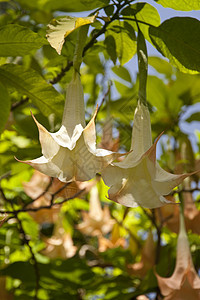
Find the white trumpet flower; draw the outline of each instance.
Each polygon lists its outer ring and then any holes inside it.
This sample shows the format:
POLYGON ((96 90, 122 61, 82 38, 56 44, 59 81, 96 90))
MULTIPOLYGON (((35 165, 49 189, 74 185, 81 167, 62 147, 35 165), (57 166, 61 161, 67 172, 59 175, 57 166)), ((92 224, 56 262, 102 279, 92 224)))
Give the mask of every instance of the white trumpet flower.
POLYGON ((159 207, 169 202, 164 196, 169 194, 173 188, 180 184, 184 178, 185 178, 191 174, 175 175, 167 172, 159 166, 156 160, 156 149, 157 141, 152 145, 151 127, 149 109, 139 101, 138 105, 135 111, 133 128, 132 133, 132 138, 131 151, 122 162, 113 163, 102 172, 102 176, 104 181, 110 188, 108 192, 109 196, 109 199, 128 207, 135 207, 139 205, 148 208, 154 208, 159 207))
POLYGON ((95 123, 94 123, 97 110, 89 123, 85 126, 84 96, 79 73, 75 71, 73 77, 67 88, 66 100, 62 122, 62 126, 58 132, 52 133, 48 132, 33 116, 39 131, 39 139, 41 144, 43 156, 40 157, 33 160, 23 161, 22 162, 30 165, 39 171, 45 174, 53 177, 57 177, 60 181, 67 182, 74 180, 79 181, 86 181, 92 178, 114 160, 121 155, 104 149, 96 149, 96 138, 95 123))

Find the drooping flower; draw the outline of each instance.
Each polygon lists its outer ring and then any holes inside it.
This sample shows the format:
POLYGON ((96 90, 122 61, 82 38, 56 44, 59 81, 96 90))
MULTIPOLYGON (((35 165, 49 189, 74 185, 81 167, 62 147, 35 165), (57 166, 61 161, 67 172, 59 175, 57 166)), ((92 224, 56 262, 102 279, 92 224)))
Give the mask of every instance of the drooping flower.
POLYGON ((160 276, 156 273, 156 275, 161 292, 165 300, 195 300, 200 299, 200 279, 197 274, 195 269, 193 263, 190 250, 186 232, 185 228, 184 219, 183 215, 181 213, 180 220, 180 229, 178 237, 177 248, 177 253, 176 264, 174 272, 172 276, 168 278, 164 278, 160 276))
POLYGON ((99 248, 97 249, 101 252, 103 252, 109 249, 120 247, 124 248, 126 244, 126 242, 125 238, 120 235, 120 229, 119 224, 115 223, 113 227, 110 238, 109 239, 104 237, 100 235, 98 238, 99 248))
POLYGON ((128 207, 134 207, 138 205, 148 208, 154 208, 159 207, 169 202, 164 196, 169 194, 173 188, 180 184, 184 178, 185 178, 191 174, 175 175, 167 172, 159 166, 156 160, 156 149, 157 141, 152 145, 151 127, 149 109, 139 101, 135 112, 133 125, 131 151, 122 162, 113 163, 106 168, 102 173, 103 181, 104 179, 106 185, 110 187, 108 194, 109 194, 109 199, 113 200, 128 207))
POLYGON ((96 143, 95 118, 97 110, 89 123, 85 126, 84 96, 79 73, 75 70, 72 79, 68 86, 64 111, 61 128, 58 132, 52 133, 49 132, 33 117, 39 131, 39 137, 42 149, 42 156, 33 160, 21 161, 30 165, 41 172, 52 177, 57 177, 60 181, 67 182, 74 180, 81 181, 86 181, 92 178, 114 160, 121 155, 104 149, 96 149, 96 143))
POLYGON ((51 238, 43 238, 44 242, 46 243, 46 247, 41 253, 52 259, 57 258, 61 258, 65 259, 74 256, 77 250, 77 248, 78 247, 74 246, 72 238, 70 234, 65 232, 63 228, 59 227, 60 228, 57 228, 54 234, 51 238))
MULTIPOLYGON (((200 226, 199 228, 200 220, 200 212, 197 208, 193 199, 192 193, 188 192, 183 192, 184 210, 185 221, 186 231, 191 230, 192 232, 193 233, 200 234, 200 226)), ((172 231, 176 233, 178 233, 179 229, 179 206, 175 206, 171 204, 169 204, 165 206, 158 209, 161 211, 157 211, 156 214, 157 218, 161 221, 165 220, 164 225, 165 225, 172 231)))
POLYGON ((38 208, 39 211, 29 212, 29 213, 36 222, 40 224, 45 223, 54 223, 58 220, 59 216, 60 207, 59 205, 53 206, 47 209, 39 209, 42 206, 49 206, 51 203, 52 195, 56 195, 56 197, 68 198, 73 197, 79 192, 82 192, 78 197, 82 197, 89 192, 92 187, 100 180, 100 176, 96 176, 94 180, 82 182, 78 181, 74 181, 67 184, 60 181, 55 177, 50 184, 50 177, 36 170, 35 169, 33 175, 29 182, 24 182, 23 184, 25 193, 34 201, 29 204, 27 208, 38 208))
POLYGON ((143 277, 146 275, 147 271, 151 269, 154 266, 155 262, 156 250, 155 243, 154 243, 152 231, 150 231, 143 247, 141 251, 141 257, 140 261, 133 264, 131 264, 127 265, 128 272, 133 275, 137 275, 141 277, 143 277))
POLYGON ((90 236, 101 236, 110 232, 115 222, 111 217, 110 214, 109 208, 110 207, 106 206, 102 209, 100 201, 98 195, 98 190, 96 186, 95 186, 91 189, 90 193, 89 208, 89 213, 85 212, 82 212, 83 222, 77 225, 77 229, 78 229, 83 233, 90 236))
POLYGON ((112 133, 113 127, 113 121, 111 117, 107 118, 103 126, 103 132, 101 142, 99 145, 99 147, 112 151, 118 151, 119 149, 119 144, 120 140, 118 135, 118 137, 114 139, 113 136, 113 131, 112 133))

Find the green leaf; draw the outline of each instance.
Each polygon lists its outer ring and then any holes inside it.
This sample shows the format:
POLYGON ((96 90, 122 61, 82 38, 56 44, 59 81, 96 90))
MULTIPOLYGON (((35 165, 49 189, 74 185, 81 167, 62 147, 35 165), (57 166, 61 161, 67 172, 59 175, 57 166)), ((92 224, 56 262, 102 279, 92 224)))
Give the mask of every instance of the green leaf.
POLYGON ((0 135, 3 130, 9 115, 10 109, 10 97, 8 93, 6 88, 0 82, 0 91, 1 89, 0 97, 0 135))
POLYGON ((19 3, 24 7, 30 9, 36 9, 40 8, 40 10, 49 11, 57 11, 55 10, 70 12, 88 11, 99 7, 103 7, 109 3, 109 1, 107 0, 83 0, 85 1, 80 0, 72 1, 74 0, 69 0, 65 1, 61 0, 36 0, 32 1, 22 0, 18 0, 18 4, 19 3))
POLYGON ((167 61, 162 59, 159 57, 149 57, 148 60, 149 65, 150 65, 158 72, 162 74, 166 75, 167 78, 171 78, 172 74, 172 67, 167 61))
POLYGON ((52 10, 50 11, 58 10, 70 12, 87 11, 89 11, 99 7, 103 7, 109 3, 109 1, 107 0, 75 0, 77 1, 70 0, 66 1, 60 0, 54 1, 56 0, 47 0, 49 1, 44 0, 40 0, 40 1, 43 5, 43 9, 46 10, 52 10))
POLYGON ((114 66, 112 69, 113 72, 118 76, 124 80, 127 81, 131 83, 132 80, 129 72, 125 67, 121 66, 114 66))
POLYGON ((80 27, 84 25, 93 23, 95 20, 95 16, 89 17, 74 17, 66 16, 66 17, 58 19, 59 20, 52 20, 52 23, 48 25, 47 34, 47 38, 51 46, 60 54, 64 43, 65 37, 67 37, 71 32, 80 27))
POLYGON ((46 117, 47 116, 52 113, 56 114, 57 116, 61 118, 64 101, 63 97, 35 71, 31 69, 26 70, 23 66, 12 64, 7 64, 0 67, 0 82, 5 85, 9 87, 14 88, 18 91, 24 95, 28 96, 46 117))
MULTIPOLYGON (((131 17, 134 15, 135 15, 138 21, 142 21, 150 24, 154 26, 159 26, 160 24, 160 16, 156 8, 147 3, 137 3, 132 5, 128 8, 131 10, 124 10, 124 14, 131 17), (129 13, 130 11, 130 15, 129 13)), ((149 26, 138 22, 138 24, 146 40, 147 39, 150 43, 151 41, 151 40, 149 36, 149 26)), ((134 17, 133 19, 134 21, 126 21, 128 22, 132 25, 136 32, 137 31, 138 31, 137 25, 134 17)))
POLYGON ((17 24, 9 24, 4 26, 0 27, 0 56, 22 56, 28 54, 33 50, 39 49, 41 47, 45 44, 47 44, 47 41, 42 37, 36 33, 35 33, 31 30, 27 28, 17 24))
POLYGON ((0 135, 3 130, 6 122, 8 118, 10 110, 10 105, 11 105, 10 101, 10 97, 8 93, 6 88, 0 83, 0 115, 0 135))
POLYGON ((172 92, 171 91, 167 85, 165 85, 163 81, 157 77, 153 76, 148 76, 147 85, 147 100, 152 106, 156 107, 157 111, 152 115, 155 117, 155 121, 157 121, 161 122, 162 126, 163 127, 160 127, 159 131, 165 130, 167 126, 171 126, 172 122, 173 122, 178 119, 178 115, 180 111, 181 107, 183 103, 182 102, 178 97, 178 95, 172 92))
POLYGON ((176 17, 167 20, 162 23, 159 27, 150 27, 149 32, 152 42, 159 52, 170 60, 171 64, 177 67, 181 71, 187 73, 195 74, 200 72, 200 22, 196 19, 188 17, 176 17))
POLYGON ((114 5, 109 5, 111 6, 106 6, 104 9, 105 12, 107 16, 111 16, 113 14, 114 10, 114 5))
POLYGON ((115 38, 111 35, 107 35, 107 33, 104 41, 104 42, 106 49, 107 52, 114 64, 115 64, 117 59, 116 45, 115 38))
POLYGON ((154 106, 158 109, 160 113, 164 111, 165 111, 165 107, 167 99, 167 89, 165 85, 162 80, 154 76, 148 76, 147 85, 147 100, 150 104, 154 106))
POLYGON ((188 123, 195 121, 199 121, 200 123, 200 112, 195 112, 197 113, 194 113, 189 117, 185 120, 183 121, 190 122, 188 123))
POLYGON ((157 3, 162 5, 164 7, 169 7, 176 10, 188 11, 195 10, 200 10, 200 1, 198 0, 179 0, 158 0, 157 3))
MULTIPOLYGON (((127 62, 135 55, 136 51, 136 41, 135 32, 132 26, 127 22, 122 22, 117 20, 113 22, 112 22, 110 26, 108 26, 108 29, 105 35, 107 40, 109 36, 109 40, 114 39, 115 44, 116 48, 116 53, 121 65, 123 65, 127 62)), ((111 57, 113 61, 113 59, 109 51, 108 53, 111 57)), ((108 50, 108 46, 107 44, 107 48, 108 50)))

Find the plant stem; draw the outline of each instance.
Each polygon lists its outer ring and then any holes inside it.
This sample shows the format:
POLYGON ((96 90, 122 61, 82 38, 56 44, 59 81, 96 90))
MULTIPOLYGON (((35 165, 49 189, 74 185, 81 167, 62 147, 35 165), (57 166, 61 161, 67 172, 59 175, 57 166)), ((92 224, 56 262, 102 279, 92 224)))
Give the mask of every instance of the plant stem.
POLYGON ((138 73, 139 83, 139 93, 138 91, 139 101, 141 101, 145 106, 146 104, 146 87, 147 83, 148 65, 148 58, 146 44, 144 37, 139 27, 138 22, 137 24, 138 29, 137 46, 138 65, 138 69, 139 75, 138 73))

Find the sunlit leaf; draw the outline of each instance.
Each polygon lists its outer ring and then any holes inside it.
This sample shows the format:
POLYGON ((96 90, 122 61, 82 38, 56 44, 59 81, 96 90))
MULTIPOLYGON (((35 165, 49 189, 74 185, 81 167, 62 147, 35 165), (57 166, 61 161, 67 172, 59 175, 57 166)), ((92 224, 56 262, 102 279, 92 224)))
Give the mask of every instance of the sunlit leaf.
MULTIPOLYGON (((106 39, 110 38, 109 39, 108 43, 109 45, 112 39, 113 46, 108 52, 113 60, 112 55, 114 55, 114 51, 116 51, 117 58, 118 58, 121 64, 122 65, 123 65, 127 62, 135 55, 136 51, 136 40, 135 33, 133 27, 127 22, 116 21, 112 22, 110 26, 109 25, 108 30, 106 33, 106 39)), ((110 47, 108 44, 107 48, 110 47)))
POLYGON ((42 37, 28 28, 22 26, 17 24, 10 24, 0 27, 0 56, 22 56, 27 54, 34 50, 38 49, 45 44, 47 44, 47 41, 42 37))
POLYGON ((73 31, 81 26, 93 23, 95 20, 95 16, 89 17, 73 17, 67 16, 57 20, 53 20, 51 24, 48 25, 47 34, 47 38, 52 47, 55 48, 59 55, 60 54, 66 37, 73 31))
POLYGON ((148 58, 148 61, 149 65, 150 65, 158 72, 162 74, 166 75, 167 78, 170 78, 172 75, 172 67, 166 60, 159 58, 161 57, 152 56, 148 58))
POLYGON ((159 52, 169 59, 171 63, 175 66, 181 71, 187 73, 192 73, 192 74, 200 72, 200 22, 196 19, 188 17, 175 17, 165 21, 158 27, 150 27, 149 32, 152 42, 159 52))
MULTIPOLYGON (((159 26, 160 24, 160 16, 156 8, 147 3, 137 3, 132 5, 127 8, 126 7, 122 13, 126 16, 134 17, 132 16, 135 15, 135 16, 138 21, 138 25, 144 36, 147 40, 151 42, 151 40, 149 36, 149 28, 148 24, 150 24, 154 26, 159 26), (144 22, 147 24, 145 24, 141 23, 144 22), (140 23, 140 20, 141 21, 143 22, 140 23)), ((133 18, 133 21, 127 20, 134 28, 136 32, 138 30, 137 25, 135 21, 135 18, 133 18)))
POLYGON ((56 115, 61 117, 64 100, 62 96, 35 71, 31 69, 26 70, 23 66, 12 64, 7 64, 0 67, 0 82, 5 85, 9 87, 13 87, 18 91, 24 95, 28 96, 33 102, 41 111, 45 115, 47 116, 52 113, 56 113, 56 115))
POLYGON ((200 10, 200 1, 198 0, 179 0, 157 0, 159 1, 153 0, 155 1, 159 4, 163 5, 162 6, 171 8, 177 10, 187 11, 196 10, 200 10))
POLYGON ((118 76, 122 78, 122 79, 131 83, 131 77, 129 71, 125 68, 121 66, 114 66, 112 69, 113 72, 118 76))

